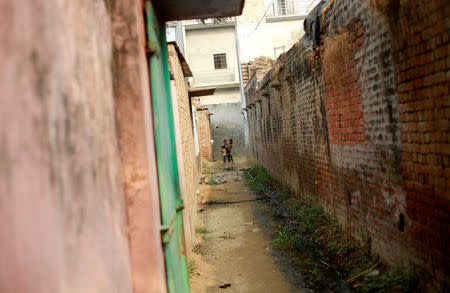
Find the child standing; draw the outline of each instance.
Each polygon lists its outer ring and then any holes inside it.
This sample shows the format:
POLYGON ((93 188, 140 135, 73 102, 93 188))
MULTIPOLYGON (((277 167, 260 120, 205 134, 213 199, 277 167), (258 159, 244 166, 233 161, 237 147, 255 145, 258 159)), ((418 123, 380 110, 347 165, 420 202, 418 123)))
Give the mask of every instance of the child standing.
POLYGON ((228 145, 227 152, 228 162, 231 162, 229 161, 233 162, 233 158, 231 152, 232 147, 233 143, 233 140, 231 139, 228 140, 228 145))
POLYGON ((226 162, 227 152, 225 146, 222 146, 222 150, 223 162, 225 163, 226 162))

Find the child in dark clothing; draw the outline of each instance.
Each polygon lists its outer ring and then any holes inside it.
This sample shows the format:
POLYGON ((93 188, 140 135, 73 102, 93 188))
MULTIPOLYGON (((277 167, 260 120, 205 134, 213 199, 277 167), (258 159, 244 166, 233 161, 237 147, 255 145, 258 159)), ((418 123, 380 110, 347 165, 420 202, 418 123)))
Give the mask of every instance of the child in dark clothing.
POLYGON ((233 143, 233 140, 231 139, 229 139, 228 142, 227 154, 228 162, 231 162, 229 161, 233 162, 233 158, 231 152, 232 147, 233 143))

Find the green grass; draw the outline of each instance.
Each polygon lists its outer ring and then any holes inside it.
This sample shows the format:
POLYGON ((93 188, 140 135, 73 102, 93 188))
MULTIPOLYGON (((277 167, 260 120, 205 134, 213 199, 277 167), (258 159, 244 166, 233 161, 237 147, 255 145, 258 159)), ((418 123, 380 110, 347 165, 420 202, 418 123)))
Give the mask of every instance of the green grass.
POLYGON ((209 232, 205 229, 207 228, 201 227, 196 227, 195 230, 196 234, 205 234, 209 232))

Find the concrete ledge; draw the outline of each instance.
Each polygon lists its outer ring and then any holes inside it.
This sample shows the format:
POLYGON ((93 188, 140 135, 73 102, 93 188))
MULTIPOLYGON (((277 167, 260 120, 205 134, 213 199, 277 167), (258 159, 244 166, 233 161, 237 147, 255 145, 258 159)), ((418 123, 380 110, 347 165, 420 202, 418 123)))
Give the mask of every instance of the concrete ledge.
POLYGON ((196 24, 184 24, 185 30, 190 30, 209 29, 214 29, 228 27, 233 27, 235 26, 235 22, 233 21, 229 22, 228 20, 227 22, 214 24, 208 24, 210 23, 204 24, 200 23, 196 24))
POLYGON ((198 89, 202 89, 206 88, 215 87, 217 89, 230 88, 234 88, 239 87, 239 82, 235 82, 231 83, 215 84, 210 84, 202 86, 203 85, 195 85, 195 88, 198 89))
POLYGON ((279 22, 288 21, 292 21, 301 20, 306 18, 306 15, 283 15, 281 16, 270 16, 266 17, 266 22, 268 23, 279 22))

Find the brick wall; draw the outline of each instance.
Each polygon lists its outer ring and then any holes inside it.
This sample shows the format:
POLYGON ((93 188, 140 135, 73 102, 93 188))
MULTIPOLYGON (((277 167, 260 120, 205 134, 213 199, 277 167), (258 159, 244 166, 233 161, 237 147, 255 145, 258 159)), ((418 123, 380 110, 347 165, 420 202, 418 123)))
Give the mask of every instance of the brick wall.
MULTIPOLYGON (((390 264, 406 264, 410 261, 435 291, 446 291, 449 254, 445 244, 449 239, 450 206, 448 194, 449 169, 449 74, 449 5, 444 1, 433 1, 426 7, 400 8, 397 15, 385 15, 376 7, 368 6, 371 1, 336 0, 326 8, 321 38, 332 40, 346 32, 350 33, 349 56, 342 56, 345 66, 336 74, 329 74, 335 69, 321 57, 335 48, 324 45, 312 52, 307 52, 299 42, 279 58, 276 65, 263 77, 252 76, 245 89, 246 93, 249 134, 249 159, 251 163, 264 165, 273 176, 281 182, 288 184, 297 197, 311 198, 358 238, 361 232, 370 235, 372 250, 390 264)), ((420 5, 420 1, 408 1, 408 5, 420 5)))
POLYGON ((200 151, 200 155, 202 160, 213 160, 213 149, 211 141, 212 138, 211 133, 210 113, 207 108, 202 106, 197 106, 197 118, 198 116, 197 124, 198 136, 200 151))
POLYGON ((176 87, 175 92, 172 91, 175 106, 174 109, 175 123, 177 140, 177 151, 180 156, 178 157, 179 163, 182 162, 182 166, 179 166, 181 176, 180 181, 182 194, 186 207, 183 211, 185 224, 185 235, 188 252, 190 252, 191 244, 195 231, 195 227, 197 211, 197 194, 200 172, 200 158, 195 149, 193 121, 193 116, 191 104, 189 101, 188 87, 180 60, 181 51, 177 51, 174 44, 168 44, 169 64, 171 73, 173 77, 171 82, 176 87))

